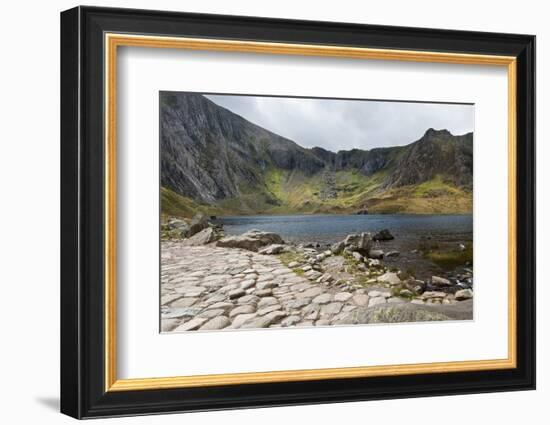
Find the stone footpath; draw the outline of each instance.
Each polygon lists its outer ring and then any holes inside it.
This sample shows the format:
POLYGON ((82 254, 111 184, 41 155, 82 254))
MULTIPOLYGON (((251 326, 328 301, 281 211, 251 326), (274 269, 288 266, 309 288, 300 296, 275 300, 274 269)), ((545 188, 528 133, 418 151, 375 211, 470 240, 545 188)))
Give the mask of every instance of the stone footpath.
POLYGON ((161 304, 162 332, 174 331, 207 330, 301 326, 324 326, 344 323, 343 318, 357 308, 391 301, 390 292, 370 291, 370 297, 365 288, 348 287, 344 292, 341 288, 315 282, 321 275, 313 270, 306 271, 302 277, 286 266, 276 257, 235 248, 224 248, 212 246, 189 246, 176 242, 162 242, 161 304))

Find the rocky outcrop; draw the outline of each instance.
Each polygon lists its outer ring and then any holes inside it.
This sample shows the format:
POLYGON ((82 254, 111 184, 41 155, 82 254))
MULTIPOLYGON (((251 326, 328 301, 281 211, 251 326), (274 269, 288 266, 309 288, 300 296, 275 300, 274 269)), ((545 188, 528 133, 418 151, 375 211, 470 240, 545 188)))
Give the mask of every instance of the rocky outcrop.
POLYGON ((439 311, 435 311, 427 307, 409 303, 388 304, 383 302, 382 304, 375 304, 371 307, 363 307, 354 310, 338 321, 338 324, 347 324, 380 323, 391 323, 414 322, 435 321, 450 320, 450 317, 439 311))
POLYGON ((219 237, 219 235, 213 227, 207 227, 189 238, 183 241, 183 245, 188 246, 196 246, 205 245, 212 242, 216 241, 219 237))
POLYGON ((372 236, 373 240, 378 241, 385 241, 392 240, 395 238, 394 237, 388 229, 383 229, 377 232, 372 236))
POLYGON ((284 242, 280 236, 274 233, 268 232, 264 232, 257 230, 251 230, 241 235, 229 236, 220 239, 216 244, 221 247, 239 248, 257 252, 259 249, 268 245, 277 244, 283 244, 284 242))
POLYGON ((190 237, 203 230, 204 229, 206 229, 209 225, 208 217, 201 213, 197 213, 194 217, 191 222, 186 233, 186 237, 190 237))
POLYGON ((367 255, 370 250, 372 246, 372 238, 370 233, 363 233, 359 234, 352 234, 348 235, 343 242, 345 247, 344 250, 350 252, 358 252, 363 255, 367 255))

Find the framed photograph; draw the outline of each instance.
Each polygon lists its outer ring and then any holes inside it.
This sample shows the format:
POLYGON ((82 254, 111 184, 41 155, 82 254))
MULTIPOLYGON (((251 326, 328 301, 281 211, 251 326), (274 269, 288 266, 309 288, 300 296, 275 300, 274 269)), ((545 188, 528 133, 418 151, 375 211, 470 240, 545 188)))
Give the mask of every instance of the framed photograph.
POLYGON ((535 86, 535 36, 87 7, 78 7, 61 13, 61 191, 62 195, 61 368, 61 412, 82 418, 533 389, 535 385, 535 86))

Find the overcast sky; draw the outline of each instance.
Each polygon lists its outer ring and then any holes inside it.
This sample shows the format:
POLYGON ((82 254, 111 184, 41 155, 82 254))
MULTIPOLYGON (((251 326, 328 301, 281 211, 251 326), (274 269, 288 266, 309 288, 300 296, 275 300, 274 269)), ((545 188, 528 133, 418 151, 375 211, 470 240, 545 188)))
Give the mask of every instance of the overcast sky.
POLYGON ((474 130, 474 106, 468 105, 398 102, 341 100, 284 98, 274 97, 223 95, 206 95, 209 99, 254 123, 275 133, 290 139, 305 147, 319 146, 332 151, 345 150, 356 148, 367 150, 376 147, 405 145, 417 140, 423 135, 428 128, 445 129, 458 136, 474 130))

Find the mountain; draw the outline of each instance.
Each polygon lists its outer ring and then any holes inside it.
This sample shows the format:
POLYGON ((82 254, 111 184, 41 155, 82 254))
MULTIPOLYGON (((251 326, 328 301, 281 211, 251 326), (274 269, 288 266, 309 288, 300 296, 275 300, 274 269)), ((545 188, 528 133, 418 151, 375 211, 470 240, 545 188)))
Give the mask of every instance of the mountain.
POLYGON ((199 94, 178 92, 160 92, 160 124, 162 207, 165 213, 173 215, 188 215, 197 208, 219 214, 350 212, 365 208, 374 212, 471 212, 472 188, 472 133, 456 137, 446 130, 428 129, 422 138, 406 146, 332 152, 319 147, 308 149, 256 125, 199 94))

